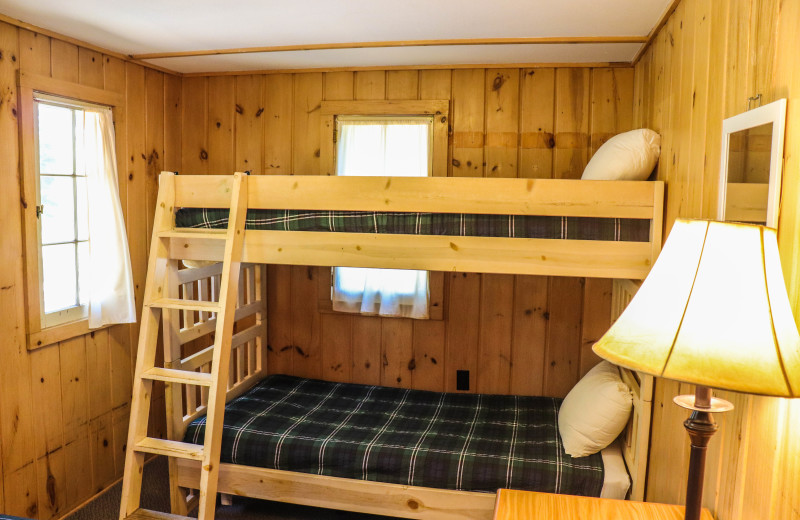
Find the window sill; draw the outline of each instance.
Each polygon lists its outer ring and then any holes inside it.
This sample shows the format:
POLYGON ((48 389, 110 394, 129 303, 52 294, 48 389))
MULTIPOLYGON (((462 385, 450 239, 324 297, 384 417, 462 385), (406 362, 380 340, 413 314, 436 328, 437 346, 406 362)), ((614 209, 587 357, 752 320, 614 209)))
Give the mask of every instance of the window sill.
POLYGON ((112 326, 108 325, 95 329, 90 329, 88 325, 88 318, 46 328, 28 335, 27 350, 32 351, 41 348, 76 337, 88 334, 112 326))

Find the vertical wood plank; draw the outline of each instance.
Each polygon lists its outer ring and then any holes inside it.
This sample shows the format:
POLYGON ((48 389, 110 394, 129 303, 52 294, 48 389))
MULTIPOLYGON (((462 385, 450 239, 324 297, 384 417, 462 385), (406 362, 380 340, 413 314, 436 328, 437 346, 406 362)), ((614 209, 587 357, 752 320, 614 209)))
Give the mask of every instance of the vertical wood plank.
POLYGON ((343 316, 325 313, 321 315, 321 327, 324 339, 321 346, 322 366, 322 376, 325 380, 341 382, 349 382, 352 378, 351 373, 353 364, 351 347, 352 321, 350 316, 343 316))
POLYGON ((453 131, 452 140, 452 176, 479 177, 483 176, 484 168, 484 105, 485 71, 481 69, 459 69, 452 72, 452 104, 451 123, 453 131))
POLYGON ((510 389, 511 365, 512 325, 514 296, 514 275, 484 274, 482 278, 480 302, 479 346, 477 382, 477 391, 481 393, 508 394, 510 389))
POLYGON ((317 308, 317 290, 316 269, 310 266, 291 266, 291 316, 293 355, 293 370, 296 375, 312 378, 320 378, 322 371, 321 340, 321 330, 320 315, 317 308))
POLYGON ((470 325, 480 323, 480 288, 481 280, 480 275, 469 273, 450 273, 449 288, 450 292, 446 312, 447 320, 446 324, 445 381, 445 390, 449 392, 457 391, 456 378, 458 370, 466 370, 470 372, 470 391, 475 393, 479 368, 478 363, 479 332, 477 327, 470 325))
POLYGON ((264 136, 265 140, 264 151, 265 173, 288 174, 292 173, 292 151, 293 147, 292 134, 293 92, 293 75, 289 74, 268 75, 265 79, 265 121, 264 136))
POLYGON ((20 47, 23 43, 18 37, 18 29, 0 22, 0 49, 5 57, 0 62, 0 171, 5 186, 0 192, 0 219, 5 229, 15 231, 0 233, 0 264, 7 267, 0 270, 0 296, 0 312, 4 318, 0 323, 3 361, 0 365, 0 379, 3 391, 0 395, 0 467, 5 475, 3 481, 6 511, 26 514, 30 506, 35 507, 35 473, 33 463, 35 459, 34 428, 30 356, 26 348, 24 304, 24 289, 21 257, 22 253, 20 186, 12 176, 18 169, 19 156, 16 77, 20 64, 20 47))
POLYGON ((322 73, 317 73, 295 74, 294 87, 294 116, 293 141, 293 174, 314 175, 319 174, 320 168, 319 156, 320 152, 320 112, 322 97, 322 73))
POLYGON ((208 107, 207 100, 207 78, 201 77, 182 78, 182 151, 181 172, 192 175, 208 173, 207 114, 208 107))
POLYGON ((19 51, 20 69, 25 72, 47 76, 51 76, 51 51, 50 38, 46 36, 24 29, 19 29, 19 51))
POLYGON ((590 155, 594 154, 598 148, 614 135, 631 129, 633 117, 633 69, 598 68, 592 69, 591 96, 590 94, 591 104, 590 155))
POLYGON ((413 355, 412 388, 417 389, 435 391, 444 391, 445 334, 446 330, 444 320, 413 320, 413 355))
POLYGON ((354 91, 355 99, 362 100, 380 100, 385 99, 386 91, 386 73, 383 71, 364 71, 355 73, 354 82, 354 91))
POLYGON ((555 131, 554 178, 579 179, 588 161, 588 151, 590 75, 588 69, 574 68, 564 69, 556 69, 556 108, 555 131))
POLYGON ((287 265, 269 265, 267 272, 268 279, 267 284, 268 334, 267 361, 268 373, 273 374, 293 374, 293 354, 294 348, 292 342, 292 321, 291 277, 292 267, 287 265))
POLYGON ((513 318, 513 335, 511 347, 511 372, 510 393, 520 395, 543 395, 544 387, 544 373, 547 326, 547 308, 548 278, 540 276, 519 276, 515 276, 513 318))
MULTIPOLYGON (((451 96, 451 81, 452 71, 448 70, 419 71, 419 93, 420 99, 435 99, 448 100, 451 96)), ((434 167, 433 176, 448 176, 453 165, 449 159, 451 156, 449 140, 449 135, 452 134, 452 106, 450 112, 450 120, 448 123, 448 136, 444 136, 440 141, 433 142, 433 164, 438 165, 444 163, 444 170, 438 171, 436 166, 434 167)))
POLYGON ((486 164, 485 177, 517 177, 517 171, 519 112, 519 96, 520 82, 518 69, 487 69, 486 74, 486 139, 485 158, 486 164))
POLYGON ((380 384, 381 378, 381 352, 382 320, 376 317, 354 316, 352 326, 352 353, 353 361, 352 372, 353 382, 364 384, 380 384))
POLYGON ((55 39, 51 41, 50 53, 52 77, 60 80, 78 83, 79 79, 79 59, 78 54, 79 50, 77 46, 60 40, 55 39))
POLYGON ((611 324, 611 313, 612 279, 586 278, 584 287, 582 320, 581 327, 581 344, 579 378, 584 375, 601 360, 592 350, 592 346, 607 332, 611 324))
POLYGON ((414 366, 412 349, 413 335, 411 320, 403 318, 381 318, 381 372, 380 385, 395 387, 410 387, 412 380, 412 370, 414 366))
POLYGON ((236 76, 235 132, 236 157, 235 164, 236 171, 250 171, 255 174, 260 174, 264 171, 263 162, 264 120, 263 89, 264 81, 263 76, 258 75, 248 76, 236 76))
POLYGON ((181 140, 182 129, 181 118, 181 78, 170 75, 165 75, 164 80, 164 169, 175 172, 180 170, 181 166, 181 149, 182 145, 181 140))
POLYGON ((520 125, 521 138, 518 176, 526 178, 551 178, 553 174, 553 149, 555 145, 554 128, 555 80, 555 69, 543 68, 539 69, 522 69, 521 74, 520 125))
POLYGON ((547 345, 544 385, 544 395, 563 398, 578 380, 581 336, 580 324, 581 320, 581 313, 576 311, 582 309, 583 279, 568 277, 550 277, 549 288, 547 345))
MULTIPOLYGON (((103 55, 99 52, 81 47, 79 50, 79 65, 78 69, 79 75, 79 82, 83 85, 90 86, 96 88, 104 88, 103 55)), ((58 40, 52 40, 54 44, 58 40)))
POLYGON ((236 112, 237 102, 235 98, 235 78, 227 76, 208 77, 208 137, 208 173, 230 175, 236 170, 234 136, 234 116, 236 112))
POLYGON ((386 74, 386 99, 418 99, 419 87, 419 72, 415 70, 404 70, 400 71, 388 71, 386 74))

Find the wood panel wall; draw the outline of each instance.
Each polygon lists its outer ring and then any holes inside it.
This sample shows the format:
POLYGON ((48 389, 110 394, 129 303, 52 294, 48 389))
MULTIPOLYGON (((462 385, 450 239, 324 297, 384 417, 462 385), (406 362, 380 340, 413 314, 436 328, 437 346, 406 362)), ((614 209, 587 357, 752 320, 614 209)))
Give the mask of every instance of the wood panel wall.
MULTIPOLYGON (((0 176, 3 186, 0 190, 0 316, 0 438, 0 512, 45 520, 60 517, 116 480, 122 473, 138 327, 120 325, 29 352, 26 348, 22 234, 19 205, 30 203, 21 199, 18 164, 17 70, 124 93, 126 104, 116 117, 116 137, 120 194, 127 225, 138 308, 141 303, 154 202, 157 190, 156 175, 163 169, 178 169, 180 162, 180 79, 11 25, 0 23, 0 176)), ((164 431, 163 397, 156 400, 152 425, 155 436, 164 431)))
MULTIPOLYGON (((800 0, 683 0, 636 67, 634 125, 651 127, 662 133, 662 155, 658 177, 666 182, 668 197, 666 225, 669 229, 675 217, 715 217, 722 119, 746 111, 748 97, 762 94, 764 104, 784 96, 789 99, 781 214, 779 220, 779 245, 788 288, 796 317, 800 306, 800 131, 800 0)), ((761 518, 800 519, 800 439, 796 432, 800 422, 800 403, 725 392, 720 394, 735 403, 736 411, 718 415, 720 431, 711 442, 707 464, 704 503, 722 520, 761 518)), ((683 503, 689 444, 681 423, 688 414, 671 403, 673 395, 693 390, 677 383, 657 380, 647 497, 651 501, 683 503)))
MULTIPOLYGON (((183 109, 182 174, 229 173, 237 169, 259 174, 320 174, 320 103, 324 100, 449 99, 451 103, 448 176, 578 178, 593 151, 614 133, 630 129, 632 123, 633 69, 546 69, 525 69, 337 72, 183 78, 183 109)), ((470 370, 470 391, 563 396, 597 360, 589 348, 609 326, 610 281, 502 275, 447 274, 444 289, 444 319, 427 321, 357 316, 319 311, 318 299, 330 297, 326 274, 321 268, 274 266, 269 270, 269 371, 342 381, 436 390, 456 391, 456 370, 470 370)))

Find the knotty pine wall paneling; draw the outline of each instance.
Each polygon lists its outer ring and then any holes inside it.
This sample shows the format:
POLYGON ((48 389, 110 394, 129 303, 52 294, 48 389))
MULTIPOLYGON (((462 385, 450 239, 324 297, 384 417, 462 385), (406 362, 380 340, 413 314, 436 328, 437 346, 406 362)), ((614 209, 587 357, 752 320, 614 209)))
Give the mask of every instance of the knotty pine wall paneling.
MULTIPOLYGON (((447 154, 448 176, 578 178, 591 154, 613 134, 633 128, 633 68, 535 69, 500 68, 494 69, 371 71, 193 77, 183 79, 181 173, 226 173, 245 168, 256 174, 320 174, 319 112, 322 100, 450 99, 450 136, 447 148, 433 152, 447 154)), ((470 370, 470 391, 563 396, 597 360, 590 347, 608 327, 611 284, 607 280, 451 273, 444 276, 444 320, 423 321, 350 315, 319 311, 318 300, 330 297, 327 268, 296 266, 270 266, 268 273, 268 371, 362 383, 448 391, 456 391, 456 370, 470 370)))
MULTIPOLYGON (((132 376, 138 332, 136 325, 113 326, 28 352, 26 345, 24 285, 22 266, 23 250, 20 204, 30 203, 21 199, 18 165, 17 75, 19 70, 125 94, 126 103, 116 115, 116 142, 120 195, 127 226, 137 300, 140 308, 158 173, 162 168, 179 169, 180 119, 174 116, 180 104, 180 79, 79 46, 0 22, 0 171, 4 188, 0 192, 0 221, 4 222, 0 242, 0 308, 4 318, 0 323, 0 350, 3 361, 0 366, 0 512, 45 520, 60 517, 121 477, 127 431, 132 376)), ((156 436, 164 432, 163 397, 155 397, 151 430, 156 436)))
MULTIPOLYGON (((796 50, 800 44, 800 0, 683 0, 635 68, 634 125, 653 128, 662 134, 662 156, 657 177, 667 183, 668 200, 665 224, 668 231, 676 217, 714 217, 716 213, 722 120, 748 109, 747 98, 761 93, 764 104, 785 96, 789 101, 785 143, 781 209, 778 232, 780 252, 789 294, 796 317, 800 308, 800 159, 800 63, 796 50)), ((720 520, 759 518, 798 518, 800 491, 797 462, 800 457, 797 431, 800 406, 796 402, 725 392, 719 393, 737 406, 734 411, 716 416, 720 427, 708 450, 704 502, 720 520)), ((692 391, 690 386, 657 379, 647 488, 647 500, 682 504, 688 458, 688 441, 681 423, 688 414, 672 404, 672 396, 692 391)))

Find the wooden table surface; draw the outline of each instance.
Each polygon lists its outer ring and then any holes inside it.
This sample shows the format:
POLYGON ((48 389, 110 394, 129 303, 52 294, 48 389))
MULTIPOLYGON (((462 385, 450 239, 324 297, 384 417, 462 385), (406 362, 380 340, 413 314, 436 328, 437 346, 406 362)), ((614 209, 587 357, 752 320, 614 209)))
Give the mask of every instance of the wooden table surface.
MULTIPOLYGON (((494 517, 495 520, 665 520, 684 520, 684 506, 616 500, 501 489, 498 493, 494 517)), ((713 520, 712 514, 704 508, 700 520, 713 520)))

